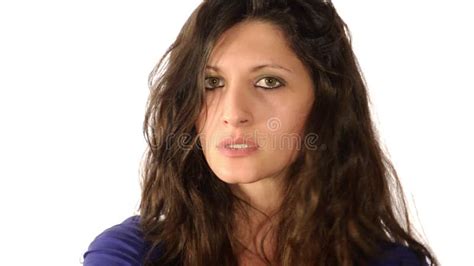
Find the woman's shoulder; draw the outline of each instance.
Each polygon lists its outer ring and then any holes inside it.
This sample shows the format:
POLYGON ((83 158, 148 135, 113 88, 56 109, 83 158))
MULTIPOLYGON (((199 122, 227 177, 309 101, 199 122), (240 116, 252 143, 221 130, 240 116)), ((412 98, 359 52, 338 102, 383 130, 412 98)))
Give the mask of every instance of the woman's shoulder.
MULTIPOLYGON (((143 261, 148 251, 148 246, 144 239, 143 233, 140 228, 140 216, 132 216, 125 220, 121 223, 111 227, 104 231, 95 238, 89 246, 88 250, 84 253, 84 266, 115 265, 143 265, 143 261)), ((427 266, 426 262, 422 262, 415 252, 411 249, 400 244, 390 243, 382 245, 382 254, 368 265, 373 266, 427 266)))
POLYGON ((382 251, 378 258, 371 263, 370 266, 427 266, 427 263, 419 258, 414 250, 410 248, 400 244, 392 243, 388 243, 383 245, 382 246, 382 251))
POLYGON ((88 250, 84 253, 84 266, 107 265, 142 265, 144 257, 147 252, 147 247, 139 224, 140 220, 139 216, 133 216, 120 223, 104 231, 95 238, 89 246, 88 250))

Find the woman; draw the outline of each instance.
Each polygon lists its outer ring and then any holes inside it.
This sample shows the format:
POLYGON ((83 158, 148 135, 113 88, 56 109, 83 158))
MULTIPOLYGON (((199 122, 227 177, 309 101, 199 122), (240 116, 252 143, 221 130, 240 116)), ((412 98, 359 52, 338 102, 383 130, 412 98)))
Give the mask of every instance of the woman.
POLYGON ((331 2, 312 0, 255 0, 229 1, 207 0, 198 7, 185 24, 177 38, 150 76, 151 91, 143 130, 150 147, 144 164, 141 214, 107 230, 95 239, 85 256, 85 265, 381 265, 438 265, 434 255, 413 235, 396 172, 380 147, 369 111, 367 91, 350 44, 347 27, 337 14, 331 2))

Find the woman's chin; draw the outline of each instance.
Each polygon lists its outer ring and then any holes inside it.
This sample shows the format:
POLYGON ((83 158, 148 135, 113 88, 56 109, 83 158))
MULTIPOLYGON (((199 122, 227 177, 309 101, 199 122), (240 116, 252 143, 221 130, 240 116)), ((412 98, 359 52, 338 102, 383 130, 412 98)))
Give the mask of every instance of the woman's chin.
POLYGON ((226 183, 231 184, 246 184, 253 183, 258 181, 262 178, 254 173, 256 172, 249 172, 243 171, 233 172, 221 171, 217 171, 216 174, 219 179, 226 183))

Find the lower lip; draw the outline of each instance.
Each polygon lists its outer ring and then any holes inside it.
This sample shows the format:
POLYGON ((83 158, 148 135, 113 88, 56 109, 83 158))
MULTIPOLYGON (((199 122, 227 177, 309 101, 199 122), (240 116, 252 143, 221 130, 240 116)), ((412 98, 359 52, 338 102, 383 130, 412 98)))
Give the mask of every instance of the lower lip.
POLYGON ((239 149, 234 149, 226 147, 220 147, 218 148, 221 153, 226 156, 231 157, 241 157, 248 156, 254 153, 258 150, 258 147, 254 146, 252 147, 245 148, 239 149))

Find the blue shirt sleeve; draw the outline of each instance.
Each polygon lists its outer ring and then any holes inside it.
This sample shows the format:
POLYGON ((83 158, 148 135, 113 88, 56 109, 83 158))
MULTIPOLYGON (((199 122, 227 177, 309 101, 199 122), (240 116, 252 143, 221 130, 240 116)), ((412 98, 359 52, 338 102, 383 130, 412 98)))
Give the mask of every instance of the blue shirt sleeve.
POLYGON ((122 223, 112 227, 106 230, 95 238, 89 246, 88 250, 84 255, 84 266, 101 266, 105 265, 112 266, 134 266, 143 265, 143 260, 146 255, 146 245, 139 227, 139 216, 134 216, 127 219, 122 223))
POLYGON ((376 261, 370 264, 370 266, 427 266, 427 263, 425 261, 421 261, 413 250, 405 246, 397 244, 390 244, 385 247, 383 252, 376 261))

